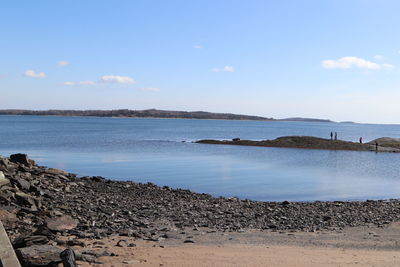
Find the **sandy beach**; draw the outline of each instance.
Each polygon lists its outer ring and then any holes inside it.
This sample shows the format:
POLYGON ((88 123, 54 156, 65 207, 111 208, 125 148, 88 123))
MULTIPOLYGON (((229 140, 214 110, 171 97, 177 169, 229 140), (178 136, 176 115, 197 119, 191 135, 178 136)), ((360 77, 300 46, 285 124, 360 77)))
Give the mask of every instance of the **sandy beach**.
MULTIPOLYGON (((400 262, 400 254, 398 240, 400 233, 399 223, 395 223, 386 228, 366 227, 348 228, 340 232, 321 232, 311 233, 291 232, 249 231, 242 233, 197 233, 191 232, 196 243, 183 243, 178 239, 164 240, 158 243, 115 236, 100 240, 102 241, 85 240, 85 250, 101 251, 105 249, 118 255, 111 257, 101 257, 96 260, 104 266, 211 266, 297 266, 303 267, 314 266, 398 266, 400 262), (121 244, 133 244, 137 245, 133 247, 121 247, 121 244)), ((81 266, 92 266, 98 264, 94 263, 80 262, 81 266)))

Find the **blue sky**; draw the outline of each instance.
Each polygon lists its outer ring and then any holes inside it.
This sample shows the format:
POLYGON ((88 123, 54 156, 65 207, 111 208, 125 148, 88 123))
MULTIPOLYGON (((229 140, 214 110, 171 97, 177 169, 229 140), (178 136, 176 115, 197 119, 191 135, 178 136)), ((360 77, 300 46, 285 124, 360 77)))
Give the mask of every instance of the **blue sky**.
POLYGON ((227 1, 221 0, 183 1, 117 1, 86 0, 82 1, 31 1, 3 0, 0 11, 0 78, 1 108, 52 109, 115 109, 119 108, 140 109, 200 110, 260 115, 277 118, 298 116, 328 118, 339 121, 350 120, 361 122, 400 123, 400 37, 398 33, 400 2, 387 0, 377 1, 360 0, 314 1, 227 1))

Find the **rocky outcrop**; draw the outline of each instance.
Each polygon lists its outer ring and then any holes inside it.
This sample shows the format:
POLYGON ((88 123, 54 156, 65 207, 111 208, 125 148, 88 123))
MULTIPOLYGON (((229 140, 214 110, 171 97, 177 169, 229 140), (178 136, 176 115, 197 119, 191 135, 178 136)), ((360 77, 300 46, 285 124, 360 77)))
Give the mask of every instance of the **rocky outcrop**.
POLYGON ((340 140, 333 140, 309 136, 283 136, 285 137, 280 137, 273 140, 264 140, 260 141, 246 140, 241 140, 238 138, 234 138, 237 140, 202 140, 196 141, 196 143, 205 144, 237 145, 246 146, 275 147, 293 148, 310 149, 337 150, 362 151, 387 152, 400 152, 400 142, 395 146, 383 145, 383 143, 379 142, 377 147, 375 141, 370 142, 365 144, 356 142, 352 142, 340 140))
POLYGON ((368 142, 368 144, 373 145, 379 144, 377 145, 380 147, 391 148, 395 148, 400 149, 400 138, 382 137, 377 139, 370 141, 372 142, 368 142))

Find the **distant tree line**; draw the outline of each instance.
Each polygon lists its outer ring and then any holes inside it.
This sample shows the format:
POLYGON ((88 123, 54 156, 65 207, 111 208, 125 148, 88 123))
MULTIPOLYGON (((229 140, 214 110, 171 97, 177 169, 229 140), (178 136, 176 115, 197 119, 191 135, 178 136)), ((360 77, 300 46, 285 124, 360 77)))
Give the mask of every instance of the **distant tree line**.
POLYGON ((106 117, 123 117, 146 118, 173 118, 196 119, 214 119, 237 120, 256 120, 271 121, 275 119, 269 118, 258 116, 241 115, 226 113, 215 113, 200 111, 186 112, 188 111, 170 111, 153 109, 143 110, 131 110, 127 109, 109 110, 33 110, 11 109, 6 109, 4 110, 0 110, 0 115, 33 115, 56 116, 83 116, 106 117))

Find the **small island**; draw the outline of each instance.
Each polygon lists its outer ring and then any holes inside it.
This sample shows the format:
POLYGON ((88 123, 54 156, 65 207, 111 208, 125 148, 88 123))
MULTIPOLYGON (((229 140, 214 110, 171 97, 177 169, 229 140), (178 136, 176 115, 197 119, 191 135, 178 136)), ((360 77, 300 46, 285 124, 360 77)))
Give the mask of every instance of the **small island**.
POLYGON ((285 137, 280 137, 273 140, 263 140, 259 141, 251 140, 242 140, 238 138, 235 138, 231 140, 201 140, 194 142, 201 144, 210 144, 233 145, 249 146, 270 147, 295 148, 308 149, 340 150, 359 151, 393 152, 400 152, 400 139, 386 137, 377 139, 367 143, 361 143, 339 140, 333 140, 309 136, 283 136, 285 137))

